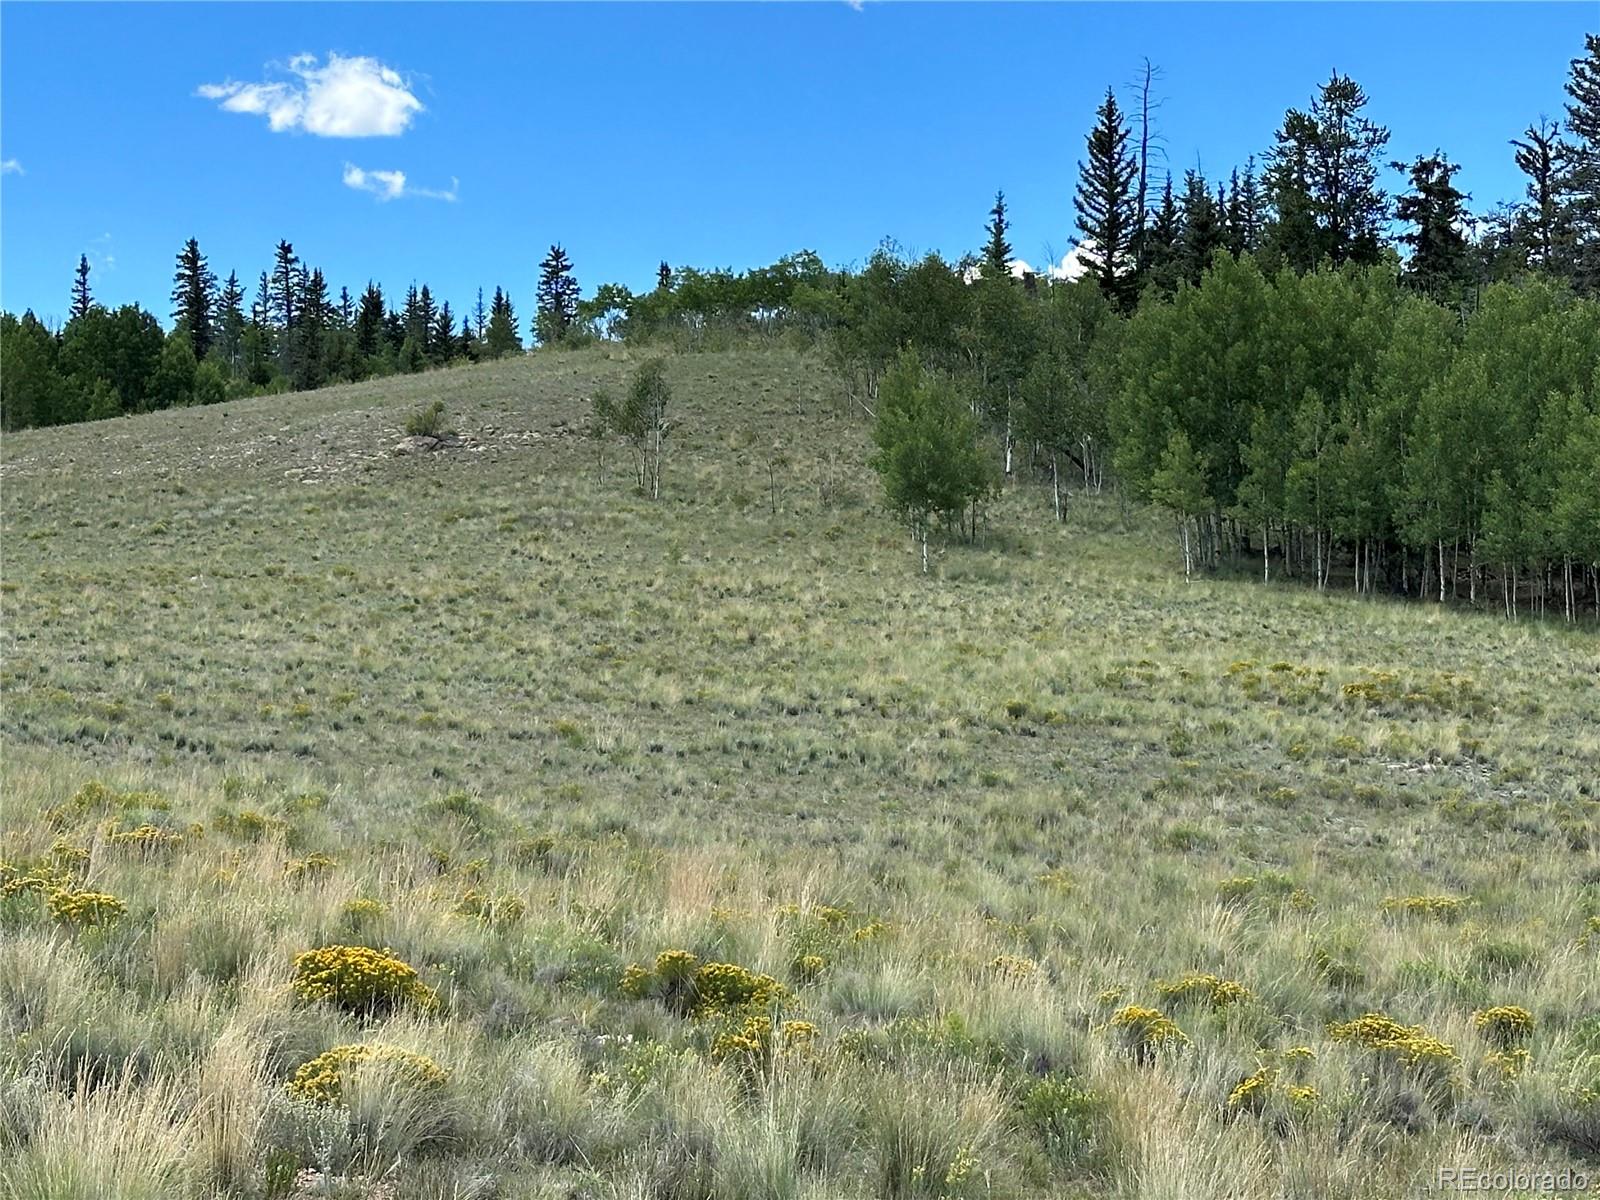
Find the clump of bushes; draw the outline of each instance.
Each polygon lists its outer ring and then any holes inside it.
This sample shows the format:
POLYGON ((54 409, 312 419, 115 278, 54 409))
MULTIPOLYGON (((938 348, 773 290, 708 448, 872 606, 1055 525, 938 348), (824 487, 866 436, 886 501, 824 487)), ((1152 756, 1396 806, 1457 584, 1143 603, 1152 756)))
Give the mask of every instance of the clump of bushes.
POLYGON ((1446 895, 1412 895, 1408 896, 1389 896, 1382 901, 1381 908, 1386 913, 1401 916, 1413 916, 1449 922, 1455 920, 1464 912, 1468 902, 1464 898, 1446 895))
POLYGON ((1533 1015, 1526 1008, 1514 1005, 1500 1005, 1474 1012, 1474 1024, 1486 1041, 1503 1051, 1510 1050, 1523 1044, 1531 1037, 1534 1027, 1533 1015))
POLYGON ((1406 1067, 1451 1073, 1459 1060, 1454 1047, 1429 1034, 1421 1026, 1405 1026, 1384 1014, 1368 1013, 1349 1022, 1329 1024, 1329 1034, 1334 1040, 1356 1044, 1393 1060, 1406 1067))
POLYGON ((149 823, 144 823, 133 829, 108 833, 106 840, 110 845, 136 850, 148 856, 174 849, 181 845, 184 839, 183 835, 175 831, 164 829, 149 823))
POLYGON ((623 972, 620 982, 621 990, 630 997, 655 999, 679 1015, 699 1018, 741 1012, 764 1012, 788 998, 788 990, 772 976, 753 972, 737 963, 701 962, 696 955, 684 950, 666 950, 657 955, 653 969, 631 963, 623 972))
POLYGON ((331 856, 317 851, 302 858, 288 860, 285 866, 285 877, 294 882, 304 882, 322 878, 330 874, 337 865, 337 861, 331 856))
POLYGON ((342 1098, 351 1075, 369 1066, 381 1067, 409 1091, 429 1091, 441 1087, 448 1079, 443 1069, 431 1058, 385 1044, 349 1044, 335 1047, 301 1065, 285 1087, 290 1096, 320 1104, 338 1104, 342 1098))
POLYGON ((1190 1040, 1177 1024, 1159 1010, 1139 1005, 1125 1005, 1114 1014, 1110 1023, 1111 1028, 1118 1031, 1125 1045, 1136 1060, 1142 1063, 1151 1061, 1160 1050, 1190 1045, 1190 1040))
POLYGON ((459 915, 469 916, 495 927, 514 923, 526 915, 527 905, 521 897, 512 893, 490 893, 478 888, 469 888, 460 895, 454 910, 459 915))
POLYGON ((802 1054, 808 1052, 818 1037, 818 1028, 810 1022, 802 1020, 775 1021, 766 1014, 750 1014, 740 1023, 718 1034, 711 1043, 710 1056, 713 1061, 737 1066, 755 1073, 765 1073, 780 1054, 802 1054))
POLYGON ((52 916, 59 922, 79 928, 93 928, 109 925, 126 913, 126 905, 115 896, 108 893, 79 890, 68 887, 57 887, 47 894, 47 906, 52 916))
POLYGON ((365 1014, 385 1013, 408 1004, 428 1013, 439 1008, 439 998, 434 990, 421 982, 414 968, 388 951, 381 951, 362 946, 334 945, 302 952, 295 957, 291 988, 301 1000, 327 1002, 348 1011, 365 1014))
POLYGON ((1162 997, 1178 1003, 1204 1002, 1215 1008, 1222 1008, 1251 999, 1253 994, 1243 985, 1235 981, 1222 979, 1210 973, 1191 972, 1176 980, 1158 982, 1155 989, 1162 997))

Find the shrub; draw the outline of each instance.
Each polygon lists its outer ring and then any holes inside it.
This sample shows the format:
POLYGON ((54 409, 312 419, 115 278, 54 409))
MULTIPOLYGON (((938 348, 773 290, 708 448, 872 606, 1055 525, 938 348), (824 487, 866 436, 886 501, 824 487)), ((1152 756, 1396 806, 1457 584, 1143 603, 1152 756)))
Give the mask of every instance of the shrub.
POLYGON ((1251 999, 1253 994, 1239 982, 1222 979, 1213 974, 1190 972, 1178 980, 1157 983, 1156 990, 1164 998, 1180 1003, 1204 1002, 1215 1008, 1221 1008, 1251 999))
POLYGON ((1039 1137, 1048 1153, 1059 1161, 1076 1166, 1090 1166, 1102 1147, 1106 1115, 1104 1102, 1066 1075, 1050 1075, 1032 1082, 1018 1096, 1018 1108, 1022 1123, 1039 1137))
POLYGON ((439 1088, 446 1080, 446 1074, 433 1059, 388 1044, 352 1044, 334 1047, 301 1065, 285 1086, 290 1095, 300 1099, 322 1104, 338 1104, 342 1098, 349 1078, 368 1065, 381 1066, 410 1090, 423 1091, 439 1088))
POLYGON ((390 953, 361 946, 334 945, 302 952, 295 957, 292 987, 295 995, 303 1000, 325 1001, 348 1011, 374 1014, 388 1012, 408 1003, 424 1011, 435 1011, 439 1004, 437 993, 418 979, 415 969, 390 953))
POLYGON ((618 986, 624 994, 637 999, 654 998, 679 1015, 698 1017, 764 1012, 788 998, 788 990, 772 976, 753 972, 739 964, 712 962, 703 964, 696 955, 684 950, 667 950, 658 954, 653 970, 633 963, 624 969, 618 986))
POLYGON ((295 882, 308 881, 325 877, 336 867, 337 863, 333 857, 323 853, 312 853, 303 858, 289 860, 285 866, 285 876, 295 882))
POLYGON ((66 887, 58 887, 48 892, 47 903, 50 912, 59 922, 81 928, 87 928, 108 925, 126 913, 126 906, 119 898, 106 893, 76 890, 66 887))
POLYGON ((145 823, 131 830, 110 832, 107 836, 107 842, 113 846, 140 851, 147 856, 177 848, 184 840, 182 834, 145 823))
POLYGON ((745 1017, 741 1023, 719 1034, 712 1040, 710 1056, 714 1062, 731 1064, 752 1072, 765 1073, 780 1053, 804 1053, 809 1051, 818 1036, 818 1029, 814 1024, 801 1020, 792 1020, 776 1023, 767 1015, 754 1014, 745 1017))
POLYGON ((1534 1026, 1533 1015, 1525 1008, 1513 1005, 1501 1005, 1474 1012, 1474 1022, 1481 1035, 1489 1042, 1501 1050, 1510 1050, 1524 1043, 1531 1037, 1534 1026))
POLYGON ((1110 1026, 1120 1032, 1125 1045, 1139 1063, 1148 1062, 1161 1050, 1168 1047, 1178 1047, 1189 1044, 1190 1039, 1172 1020, 1158 1010, 1137 1005, 1126 1005, 1113 1015, 1110 1026))
POLYGON ((1445 895, 1414 895, 1410 896, 1389 896, 1382 902, 1381 907, 1384 912, 1402 916, 1416 916, 1444 921, 1455 921, 1463 912, 1468 902, 1463 898, 1445 895))
POLYGON ((1429 1034, 1420 1026, 1407 1027, 1383 1014, 1369 1013, 1348 1022, 1330 1024, 1328 1034, 1336 1041, 1351 1042, 1390 1058, 1408 1068, 1452 1072, 1459 1059, 1454 1048, 1429 1034))
POLYGON ((405 422, 405 431, 408 436, 423 436, 436 437, 445 432, 445 416, 446 406, 442 400, 434 400, 430 405, 412 412, 405 422))

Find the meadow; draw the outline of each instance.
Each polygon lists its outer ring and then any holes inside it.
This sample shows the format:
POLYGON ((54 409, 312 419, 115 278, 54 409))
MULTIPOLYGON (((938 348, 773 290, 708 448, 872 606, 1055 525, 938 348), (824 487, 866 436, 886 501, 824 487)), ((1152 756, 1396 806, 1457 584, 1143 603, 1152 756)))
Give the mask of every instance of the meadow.
POLYGON ((584 435, 595 388, 620 390, 641 354, 604 346, 277 397, 8 435, 2 457, 0 891, 0 1197, 78 1200, 222 1197, 585 1198, 1127 1197, 1142 1200, 1398 1197, 1432 1189, 1441 1168, 1600 1170, 1600 650, 1592 630, 1218 576, 1186 583, 1170 521, 1106 495, 1073 495, 1058 526, 1044 487, 1009 487, 974 544, 936 542, 930 575, 878 503, 867 425, 816 357, 775 347, 677 355, 661 500, 636 495, 625 449, 584 435), (439 398, 464 447, 395 456, 409 415, 439 398))

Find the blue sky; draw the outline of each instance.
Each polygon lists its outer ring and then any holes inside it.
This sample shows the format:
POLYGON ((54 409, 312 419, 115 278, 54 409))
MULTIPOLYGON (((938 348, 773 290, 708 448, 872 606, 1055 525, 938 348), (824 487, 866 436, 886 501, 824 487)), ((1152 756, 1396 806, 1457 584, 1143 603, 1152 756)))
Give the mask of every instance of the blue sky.
POLYGON ((416 279, 459 308, 498 282, 528 315, 539 258, 552 240, 566 245, 586 292, 607 279, 648 287, 662 257, 676 264, 752 266, 805 246, 834 264, 861 260, 882 237, 954 255, 977 247, 995 188, 1008 192, 1017 253, 1037 266, 1071 248, 1072 192, 1084 137, 1106 85, 1131 81, 1143 55, 1161 66, 1159 128, 1174 172, 1199 162, 1214 177, 1266 148, 1286 107, 1302 106, 1334 67, 1357 78, 1372 97, 1369 112, 1392 129, 1391 158, 1444 148, 1479 209, 1521 190, 1506 142, 1542 113, 1559 116, 1567 64, 1599 21, 1594 4, 901 4, 895 3, 566 5, 3 4, 0 18, 0 304, 60 318, 79 253, 90 255, 98 299, 142 303, 166 320, 174 255, 194 235, 216 269, 253 283, 280 237, 354 293, 371 276, 394 292, 416 279))

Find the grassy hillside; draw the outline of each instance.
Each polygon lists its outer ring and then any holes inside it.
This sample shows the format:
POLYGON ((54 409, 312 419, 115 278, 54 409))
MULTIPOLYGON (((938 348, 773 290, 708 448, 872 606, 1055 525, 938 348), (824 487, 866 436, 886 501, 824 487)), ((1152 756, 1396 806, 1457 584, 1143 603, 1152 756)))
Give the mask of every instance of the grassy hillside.
POLYGON ((978 546, 942 546, 925 580, 906 536, 878 511, 865 427, 815 360, 774 350, 677 357, 663 500, 635 496, 625 453, 582 436, 593 389, 621 385, 638 356, 597 350, 7 437, 3 457, 4 814, 0 816, 0 1197, 705 1197, 1393 1197, 1433 1185, 1440 1167, 1584 1166, 1600 1155, 1600 657, 1592 635, 1226 579, 1184 583, 1165 523, 1104 497, 1077 497, 1059 528, 1042 490, 1008 492, 978 546), (394 456, 408 414, 439 397, 467 448, 394 456), (383 1050, 333 1071, 299 1068, 345 1045, 396 1046, 438 1067, 383 1050), (343 953, 295 959, 328 945, 383 949, 417 973, 343 953))

